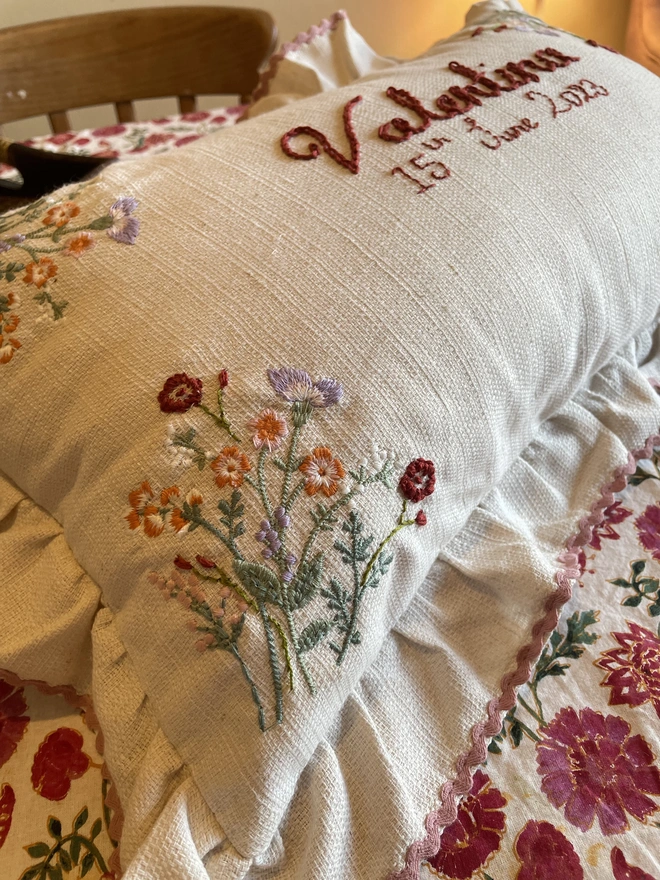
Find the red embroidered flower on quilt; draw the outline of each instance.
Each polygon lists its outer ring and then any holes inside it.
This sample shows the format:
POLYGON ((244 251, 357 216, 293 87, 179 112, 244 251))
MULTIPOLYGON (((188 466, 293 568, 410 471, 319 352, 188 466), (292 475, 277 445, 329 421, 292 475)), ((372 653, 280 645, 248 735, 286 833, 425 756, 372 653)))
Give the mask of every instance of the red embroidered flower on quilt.
POLYGON ((81 778, 90 766, 90 757, 82 751, 83 737, 78 731, 70 728, 62 727, 50 733, 40 745, 34 758, 31 774, 33 789, 43 797, 55 801, 63 800, 69 792, 71 780, 81 778))
POLYGON ((601 684, 612 689, 609 700, 610 705, 626 704, 632 706, 638 706, 651 701, 660 719, 660 639, 651 631, 635 623, 628 622, 629 632, 625 633, 614 632, 610 634, 619 642, 620 647, 602 653, 601 657, 594 664, 610 672, 601 684))
POLYGON ((605 716, 589 708, 577 712, 571 707, 560 710, 551 722, 540 731, 543 737, 536 745, 537 772, 543 777, 542 789, 552 805, 558 809, 564 807, 565 819, 584 832, 588 832, 597 816, 603 835, 625 832, 629 827, 627 813, 642 821, 657 810, 659 806, 646 795, 660 795, 660 770, 653 764, 654 756, 648 744, 641 735, 632 735, 630 726, 623 718, 613 715, 605 716))
POLYGON ((621 501, 616 501, 604 510, 604 520, 598 525, 594 527, 592 537, 588 545, 597 550, 601 549, 601 539, 614 540, 619 540, 621 536, 612 526, 619 524, 632 515, 633 511, 623 507, 621 501))
POLYGON ((399 482, 399 488, 404 497, 413 503, 417 503, 434 493, 436 476, 433 461, 418 458, 409 464, 399 482))
POLYGON ((27 708, 22 687, 14 689, 12 685, 0 678, 0 768, 11 758, 24 734, 29 722, 29 716, 25 715, 27 708))
POLYGON ((637 529, 639 541, 644 548, 652 553, 653 558, 660 560, 660 504, 648 505, 644 512, 634 522, 635 528, 637 529))
POLYGON ((3 784, 0 793, 0 849, 4 844, 11 827, 14 806, 16 800, 13 788, 8 784, 3 784))
POLYGON ((157 398, 162 412, 185 412, 193 406, 197 406, 201 403, 203 384, 200 379, 190 377, 183 372, 169 376, 157 398))
POLYGON ((443 831, 439 851, 427 862, 441 877, 453 880, 467 880, 480 868, 484 867, 490 859, 499 849, 506 825, 506 818, 502 808, 506 806, 506 800, 499 790, 493 786, 489 777, 482 770, 476 770, 470 792, 460 804, 456 821, 443 831))
POLYGON ((614 880, 657 880, 653 876, 639 868, 628 864, 620 848, 614 847, 611 851, 611 863, 614 880))
POLYGON ((516 880, 579 880, 583 880, 584 874, 579 858, 573 846, 563 833, 548 822, 529 820, 521 831, 514 844, 514 852, 521 864, 516 880))

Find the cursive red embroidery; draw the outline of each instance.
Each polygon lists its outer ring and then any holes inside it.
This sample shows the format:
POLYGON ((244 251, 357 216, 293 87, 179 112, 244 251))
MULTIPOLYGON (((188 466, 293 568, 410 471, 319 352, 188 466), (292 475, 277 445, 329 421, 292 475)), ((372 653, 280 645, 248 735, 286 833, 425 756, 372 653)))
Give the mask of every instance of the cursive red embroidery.
POLYGON ((355 174, 359 173, 360 153, 360 145, 352 121, 352 111, 354 106, 362 100, 362 96, 357 96, 345 105, 343 113, 344 128, 351 152, 351 158, 349 159, 332 146, 327 137, 316 129, 308 126, 301 126, 291 129, 282 136, 281 145, 284 152, 292 158, 305 160, 316 159, 322 150, 339 164, 355 174), (290 146, 290 141, 300 135, 307 135, 316 139, 319 143, 312 142, 307 145, 308 153, 298 153, 290 146))

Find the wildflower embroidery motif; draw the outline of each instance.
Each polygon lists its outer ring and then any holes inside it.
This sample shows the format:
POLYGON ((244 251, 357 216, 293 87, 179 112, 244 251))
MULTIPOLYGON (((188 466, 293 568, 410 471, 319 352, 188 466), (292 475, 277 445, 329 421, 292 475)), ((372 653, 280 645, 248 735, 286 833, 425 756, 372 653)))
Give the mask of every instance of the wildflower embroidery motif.
POLYGON ((203 380, 180 372, 168 378, 158 396, 159 408, 166 413, 204 412, 230 442, 211 453, 198 444, 198 428, 169 426, 167 445, 178 463, 195 463, 202 472, 209 463, 214 484, 221 492, 216 514, 196 488, 187 492, 174 485, 156 492, 147 480, 129 494, 130 511, 125 516, 130 529, 156 539, 166 530, 188 536, 201 528, 218 542, 218 555, 177 554, 169 573, 150 572, 149 581, 191 614, 186 627, 196 635, 196 650, 222 650, 233 657, 249 687, 261 730, 266 730, 266 711, 259 686, 248 664, 241 641, 248 615, 253 615, 263 635, 273 690, 275 723, 281 723, 284 716, 283 672, 292 691, 300 674, 312 696, 317 688, 309 666, 309 656, 325 642, 340 666, 349 650, 361 644, 360 609, 370 591, 378 587, 394 560, 388 545, 403 528, 428 523, 424 510, 410 518, 407 505, 427 499, 435 489, 435 468, 433 462, 419 458, 409 464, 398 485, 403 499, 398 519, 379 544, 366 530, 356 499, 376 485, 395 491, 392 457, 381 456, 376 465, 349 469, 328 445, 300 451, 304 430, 316 413, 333 408, 344 397, 341 383, 331 378, 312 379, 305 370, 288 367, 267 370, 269 384, 285 411, 268 406, 247 421, 248 437, 243 446, 224 410, 224 393, 229 384, 227 369, 217 374, 217 407, 213 410, 203 402, 203 380), (244 500, 245 492, 251 493, 261 512, 259 522, 249 527, 244 500), (333 554, 348 570, 348 586, 328 571, 333 554), (341 531, 329 548, 320 537, 341 531))
MULTIPOLYGON (((0 219, 0 283, 13 284, 21 281, 32 294, 32 298, 40 308, 36 323, 57 322, 63 318, 69 302, 56 296, 60 266, 54 255, 79 259, 97 246, 98 240, 93 233, 105 230, 110 238, 125 244, 134 244, 139 231, 139 220, 132 215, 138 205, 134 198, 121 198, 109 207, 107 214, 88 219, 83 218, 81 206, 76 203, 79 194, 91 183, 87 182, 70 192, 67 199, 49 207, 50 198, 43 198, 21 210, 13 212, 0 219), (25 232, 14 232, 21 226, 25 232)), ((8 364, 23 345, 14 333, 22 319, 14 311, 22 302, 15 288, 6 293, 0 293, 0 364, 8 364)))

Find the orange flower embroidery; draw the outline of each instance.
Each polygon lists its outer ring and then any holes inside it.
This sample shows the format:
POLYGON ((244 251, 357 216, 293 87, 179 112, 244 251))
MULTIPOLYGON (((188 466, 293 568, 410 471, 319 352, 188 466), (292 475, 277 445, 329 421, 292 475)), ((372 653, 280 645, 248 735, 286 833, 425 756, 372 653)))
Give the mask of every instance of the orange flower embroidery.
POLYGON ((227 485, 237 488, 242 485, 244 478, 244 474, 251 470, 251 466, 246 456, 239 451, 238 447, 233 446, 231 447, 225 447, 217 458, 211 463, 211 467, 216 474, 215 481, 217 485, 221 488, 227 485))
POLYGON ((288 434, 288 427, 283 417, 271 409, 265 409, 259 415, 248 422, 248 426, 254 431, 253 440, 254 446, 259 449, 265 446, 271 452, 277 448, 288 434))
POLYGON ((13 358, 14 352, 21 347, 21 343, 16 339, 10 338, 9 337, 5 343, 2 336, 0 336, 0 364, 6 364, 13 358))
POLYGON ((320 491, 327 497, 334 495, 338 488, 338 484, 345 476, 345 472, 341 462, 338 458, 333 458, 331 450, 326 447, 316 447, 304 460, 298 469, 305 475, 305 490, 308 495, 312 496, 320 491))
POLYGON ((48 210, 43 220, 43 225, 55 225, 59 227, 66 225, 72 219, 80 214, 80 207, 73 202, 68 201, 55 206, 48 210))
POLYGON ((165 527, 165 519, 159 508, 154 505, 148 505, 143 512, 143 525, 145 534, 149 537, 157 537, 162 533, 165 527))
POLYGON ((96 244, 95 240, 91 232, 81 232, 69 241, 67 246, 63 253, 68 256, 72 256, 78 258, 88 251, 94 248, 96 244))
POLYGON ((43 257, 36 263, 29 264, 26 268, 26 273, 23 279, 24 283, 29 284, 34 284, 37 288, 41 288, 50 279, 55 276, 58 270, 57 265, 49 257, 43 257))

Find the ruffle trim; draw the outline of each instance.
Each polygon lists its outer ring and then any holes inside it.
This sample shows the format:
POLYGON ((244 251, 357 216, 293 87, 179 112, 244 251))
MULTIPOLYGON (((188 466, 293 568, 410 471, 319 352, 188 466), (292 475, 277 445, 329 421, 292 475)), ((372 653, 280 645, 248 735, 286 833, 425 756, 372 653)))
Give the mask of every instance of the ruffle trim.
MULTIPOLYGON (((82 710, 85 714, 85 722, 91 731, 96 734, 96 748, 101 757, 104 752, 104 738, 91 699, 88 695, 80 695, 70 686, 53 686, 39 680, 25 680, 7 670, 0 669, 0 676, 15 687, 33 686, 42 693, 49 696, 56 695, 62 696, 72 707, 82 710)), ((105 761, 101 770, 103 778, 109 782, 105 798, 105 804, 110 810, 111 818, 108 830, 112 840, 118 843, 108 860, 108 866, 119 880, 122 875, 120 851, 120 842, 123 829, 124 817, 117 791, 105 761)))
MULTIPOLYGON (((605 509, 615 502, 615 495, 627 486, 629 476, 635 472, 638 461, 651 457, 654 447, 660 443, 660 434, 653 434, 646 441, 644 446, 630 453, 627 463, 615 469, 612 482, 602 486, 600 498, 592 505, 591 512, 579 521, 577 532, 567 540, 564 551, 557 557, 562 566, 555 574, 557 588, 547 600, 544 609, 544 615, 532 628, 530 642, 520 649, 516 657, 516 669, 502 679, 500 695, 487 704, 487 719, 476 724, 472 730, 473 747, 457 758, 456 776, 442 787, 440 796, 441 806, 427 815, 425 823, 426 836, 407 847, 404 869, 390 875, 389 880, 418 880, 422 862, 439 851, 443 829, 456 821, 460 799, 471 790, 473 771, 487 760, 487 747, 491 738, 501 731, 503 715, 515 705, 519 688, 529 681, 533 666, 538 659, 545 643, 558 624, 562 608, 571 597, 574 581, 580 577, 578 558, 580 549, 592 539, 594 529, 603 522, 605 509)), ((653 379, 649 382, 660 394, 660 382, 653 379)))
POLYGON ((345 10, 339 10, 327 19, 323 19, 319 26, 314 25, 304 32, 299 33, 294 40, 283 44, 278 52, 272 55, 266 68, 261 72, 259 80, 250 98, 249 106, 261 98, 268 94, 270 81, 274 78, 280 63, 285 59, 288 54, 310 43, 315 39, 335 30, 341 21, 346 20, 348 16, 345 10))

